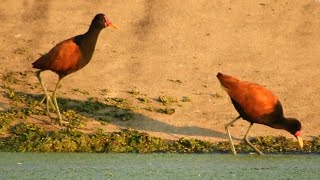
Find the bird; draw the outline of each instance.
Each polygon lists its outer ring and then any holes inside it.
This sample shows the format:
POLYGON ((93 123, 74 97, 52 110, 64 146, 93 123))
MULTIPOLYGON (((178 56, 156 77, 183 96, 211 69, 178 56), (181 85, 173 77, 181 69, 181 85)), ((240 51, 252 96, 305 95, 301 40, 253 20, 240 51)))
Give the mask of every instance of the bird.
POLYGON ((41 103, 46 99, 46 105, 47 115, 52 119, 49 113, 49 107, 53 108, 56 112, 58 116, 59 120, 59 124, 61 125, 62 118, 57 101, 56 94, 57 89, 62 79, 68 75, 77 71, 81 69, 89 63, 93 55, 95 48, 97 40, 101 30, 107 27, 112 27, 116 29, 119 27, 111 22, 109 17, 102 13, 98 13, 93 19, 87 32, 84 33, 65 40, 57 44, 47 53, 42 56, 32 63, 33 68, 38 69, 35 73, 38 79, 45 94, 45 96, 42 100, 41 103), (58 75, 58 80, 51 96, 49 95, 47 90, 44 85, 43 81, 41 77, 41 73, 46 70, 50 70, 58 75))
POLYGON ((303 141, 301 135, 301 130, 302 126, 300 121, 294 118, 288 118, 284 117, 283 109, 281 104, 277 96, 273 94, 270 90, 258 84, 244 81, 238 79, 229 75, 223 74, 219 72, 216 76, 220 82, 221 86, 227 93, 230 97, 232 103, 239 114, 239 116, 234 119, 230 122, 225 125, 225 129, 229 139, 231 150, 233 154, 237 154, 230 134, 229 127, 241 118, 251 123, 244 137, 244 141, 260 155, 264 154, 248 140, 248 134, 250 130, 254 124, 261 124, 277 129, 282 129, 287 131, 296 137, 298 141, 299 145, 302 150, 303 146, 303 141))

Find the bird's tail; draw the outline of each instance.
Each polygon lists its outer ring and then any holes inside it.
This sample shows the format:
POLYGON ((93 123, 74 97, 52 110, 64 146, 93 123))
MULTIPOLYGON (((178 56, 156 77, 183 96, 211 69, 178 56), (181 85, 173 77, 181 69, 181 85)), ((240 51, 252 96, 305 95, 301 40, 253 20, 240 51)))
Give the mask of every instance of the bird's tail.
POLYGON ((240 81, 236 78, 225 74, 223 74, 219 72, 217 75, 217 77, 219 80, 223 89, 227 91, 234 85, 235 85, 240 81))
POLYGON ((47 54, 45 54, 43 55, 36 60, 36 61, 32 63, 32 67, 38 69, 45 69, 43 68, 49 65, 45 63, 49 63, 47 54))

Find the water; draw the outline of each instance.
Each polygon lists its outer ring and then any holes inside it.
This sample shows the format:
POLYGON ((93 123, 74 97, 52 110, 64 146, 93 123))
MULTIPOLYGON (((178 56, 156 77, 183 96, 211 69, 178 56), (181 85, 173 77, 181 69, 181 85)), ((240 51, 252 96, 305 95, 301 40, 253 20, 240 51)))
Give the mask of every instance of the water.
POLYGON ((267 155, 263 156, 253 155, 240 155, 202 154, 110 154, 66 153, 0 153, 0 179, 117 179, 183 179, 260 179, 320 179, 320 155, 267 155))

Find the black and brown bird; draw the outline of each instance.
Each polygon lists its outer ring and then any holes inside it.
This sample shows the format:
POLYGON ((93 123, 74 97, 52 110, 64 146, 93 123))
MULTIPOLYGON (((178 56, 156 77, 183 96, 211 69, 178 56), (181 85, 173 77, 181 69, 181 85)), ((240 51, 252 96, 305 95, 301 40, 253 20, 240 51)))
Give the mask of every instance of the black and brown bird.
POLYGON ((271 91, 260 85, 253 83, 242 81, 234 77, 220 73, 218 73, 217 76, 224 90, 228 93, 235 108, 238 112, 239 116, 230 122, 225 125, 225 128, 230 142, 232 153, 236 154, 233 142, 228 127, 241 118, 251 123, 244 137, 245 142, 251 147, 259 154, 264 154, 258 149, 252 145, 248 139, 248 134, 254 123, 266 125, 273 128, 279 129, 283 129, 295 136, 298 140, 300 147, 303 148, 303 142, 301 136, 301 125, 300 121, 294 118, 285 118, 283 113, 283 109, 281 104, 278 98, 271 91))
POLYGON ((47 114, 51 119, 49 112, 49 106, 51 105, 56 111, 58 115, 59 120, 59 124, 61 124, 62 117, 61 116, 56 97, 56 92, 61 80, 66 76, 81 69, 89 63, 93 55, 98 37, 101 30, 107 27, 117 28, 117 26, 113 24, 107 16, 103 14, 97 14, 93 19, 89 28, 87 32, 83 34, 70 38, 59 43, 55 46, 48 52, 32 63, 33 68, 39 69, 36 74, 44 91, 45 95, 44 99, 46 99, 47 110, 47 114), (54 72, 59 76, 58 81, 52 94, 52 96, 49 95, 45 87, 40 74, 46 70, 50 70, 54 72))

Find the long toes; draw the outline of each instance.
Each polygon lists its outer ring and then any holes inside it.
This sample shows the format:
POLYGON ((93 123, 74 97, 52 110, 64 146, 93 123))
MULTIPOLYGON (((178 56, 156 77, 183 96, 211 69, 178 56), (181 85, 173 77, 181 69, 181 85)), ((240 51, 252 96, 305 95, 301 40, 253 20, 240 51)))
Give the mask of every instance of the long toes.
POLYGON ((48 96, 44 97, 44 99, 46 99, 47 104, 47 108, 49 108, 50 110, 50 108, 55 111, 56 111, 56 109, 53 102, 52 97, 48 96))
POLYGON ((43 103, 46 99, 46 97, 43 97, 41 101, 38 103, 39 105, 43 103))
POLYGON ((225 127, 226 132, 228 132, 228 126, 226 124, 225 127))
POLYGON ((51 99, 49 102, 51 108, 55 111, 57 111, 57 110, 53 102, 52 101, 51 99))
POLYGON ((34 106, 40 106, 47 100, 47 96, 45 96, 34 106))

